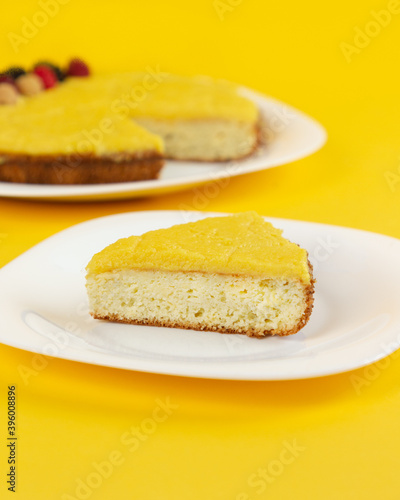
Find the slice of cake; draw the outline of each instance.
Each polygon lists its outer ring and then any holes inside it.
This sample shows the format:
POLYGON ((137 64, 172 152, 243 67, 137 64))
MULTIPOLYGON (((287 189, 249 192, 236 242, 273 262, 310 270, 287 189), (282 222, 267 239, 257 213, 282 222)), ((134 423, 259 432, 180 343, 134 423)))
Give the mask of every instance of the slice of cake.
POLYGON ((91 313, 94 318, 137 324, 245 334, 253 337, 294 334, 306 324, 311 313, 313 301, 313 277, 306 250, 282 237, 282 231, 275 228, 256 213, 250 212, 236 215, 207 218, 197 222, 184 224, 118 240, 93 256, 87 267, 87 289, 91 313))

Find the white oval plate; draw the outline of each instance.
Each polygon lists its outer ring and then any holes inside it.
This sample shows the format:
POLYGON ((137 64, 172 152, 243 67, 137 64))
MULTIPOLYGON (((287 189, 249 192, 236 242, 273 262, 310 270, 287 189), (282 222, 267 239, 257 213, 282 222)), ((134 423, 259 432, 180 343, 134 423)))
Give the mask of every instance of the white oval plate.
POLYGON ((209 213, 169 211, 149 211, 122 214, 99 218, 72 227, 53 236, 34 247, 0 270, 0 342, 18 348, 66 359, 106 366, 164 374, 223 379, 260 380, 276 380, 306 378, 338 373, 361 367, 385 357, 400 347, 400 265, 400 240, 377 234, 347 228, 297 221, 268 218, 275 226, 283 228, 285 236, 308 250, 317 280, 314 311, 307 326, 294 336, 257 339, 244 336, 120 324, 94 320, 89 316, 85 288, 85 266, 95 252, 119 238, 214 215, 209 213))
POLYGON ((326 140, 326 131, 318 122, 299 111, 281 102, 243 87, 241 93, 256 103, 265 117, 266 124, 271 137, 268 145, 260 148, 254 155, 240 161, 219 163, 206 162, 167 161, 159 179, 146 181, 104 184, 82 185, 49 185, 27 184, 0 182, 0 196, 19 198, 26 198, 59 201, 75 201, 130 198, 154 195, 181 190, 208 182, 266 169, 289 163, 307 156, 313 153, 322 147, 326 140))

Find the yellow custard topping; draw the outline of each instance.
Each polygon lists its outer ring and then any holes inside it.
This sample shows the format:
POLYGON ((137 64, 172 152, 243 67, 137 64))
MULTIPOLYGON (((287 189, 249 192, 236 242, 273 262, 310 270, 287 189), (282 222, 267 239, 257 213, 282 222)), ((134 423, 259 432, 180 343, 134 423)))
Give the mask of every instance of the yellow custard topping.
POLYGON ((282 237, 282 231, 275 228, 253 211, 230 216, 207 218, 197 222, 177 225, 170 228, 151 231, 140 236, 133 236, 121 239, 94 255, 87 267, 88 274, 97 274, 114 270, 129 269, 175 271, 192 271, 212 273, 246 275, 297 279, 306 284, 310 283, 307 251, 282 237))
POLYGON ((23 99, 15 106, 0 106, 0 152, 19 154, 42 155, 85 153, 94 153, 98 155, 120 152, 154 151, 163 152, 162 139, 139 126, 129 119, 122 119, 112 114, 109 109, 109 103, 104 99, 94 99, 94 95, 85 91, 85 85, 81 86, 80 91, 67 84, 33 97, 23 99))
POLYGON ((195 78, 155 75, 148 73, 125 73, 125 74, 94 76, 86 78, 71 78, 54 88, 33 97, 21 98, 16 106, 0 106, 0 152, 36 155, 45 154, 70 154, 74 152, 104 154, 108 152, 155 150, 159 152, 163 151, 162 139, 133 122, 134 117, 146 117, 160 119, 233 119, 245 122, 257 122, 258 111, 254 103, 238 95, 238 87, 230 83, 206 78, 195 78))
POLYGON ((253 102, 239 95, 239 87, 229 82, 214 79, 207 77, 185 77, 169 76, 158 82, 153 82, 149 88, 146 78, 147 74, 137 74, 124 77, 125 81, 124 89, 119 88, 117 92, 121 92, 119 96, 115 95, 112 108, 116 113, 129 113, 133 117, 146 117, 171 120, 178 119, 219 119, 236 120, 242 122, 256 122, 258 118, 258 109, 253 102))
POLYGON ((211 118, 235 120, 242 122, 256 122, 258 118, 258 110, 255 104, 239 94, 239 87, 233 83, 208 77, 184 77, 172 75, 161 76, 156 80, 147 73, 123 73, 121 74, 95 76, 84 80, 75 78, 66 82, 64 92, 78 94, 86 101, 96 101, 107 107, 110 112, 120 117, 146 117, 164 119, 204 119, 211 118))

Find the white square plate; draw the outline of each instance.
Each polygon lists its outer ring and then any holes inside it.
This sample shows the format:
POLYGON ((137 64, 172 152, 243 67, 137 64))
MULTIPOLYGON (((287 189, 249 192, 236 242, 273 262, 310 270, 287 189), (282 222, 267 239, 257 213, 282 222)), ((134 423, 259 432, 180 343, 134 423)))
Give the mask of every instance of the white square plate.
POLYGON ((210 213, 167 211, 150 211, 120 214, 87 221, 56 234, 31 249, 0 270, 0 342, 29 351, 77 361, 120 368, 175 375, 225 379, 270 380, 306 378, 338 373, 361 367, 384 357, 400 347, 400 240, 377 234, 347 228, 297 221, 268 218, 274 225, 283 229, 285 236, 308 250, 317 282, 314 311, 307 326, 294 336, 257 339, 244 336, 120 324, 94 320, 89 316, 85 286, 85 267, 92 255, 119 238, 214 215, 210 213))

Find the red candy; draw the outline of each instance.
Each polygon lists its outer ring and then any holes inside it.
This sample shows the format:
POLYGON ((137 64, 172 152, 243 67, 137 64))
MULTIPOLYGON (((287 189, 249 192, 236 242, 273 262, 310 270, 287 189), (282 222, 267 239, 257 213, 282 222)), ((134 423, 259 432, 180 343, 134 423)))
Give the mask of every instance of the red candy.
POLYGON ((56 76, 52 69, 48 66, 44 65, 40 65, 35 67, 33 71, 36 75, 40 77, 43 83, 44 88, 47 89, 51 88, 57 85, 58 81, 56 76))
POLYGON ((85 62, 80 59, 76 58, 70 61, 67 71, 67 75, 69 76, 76 77, 85 77, 90 75, 90 71, 89 68, 85 62))

